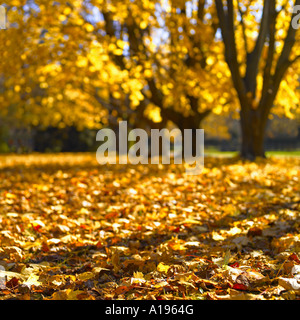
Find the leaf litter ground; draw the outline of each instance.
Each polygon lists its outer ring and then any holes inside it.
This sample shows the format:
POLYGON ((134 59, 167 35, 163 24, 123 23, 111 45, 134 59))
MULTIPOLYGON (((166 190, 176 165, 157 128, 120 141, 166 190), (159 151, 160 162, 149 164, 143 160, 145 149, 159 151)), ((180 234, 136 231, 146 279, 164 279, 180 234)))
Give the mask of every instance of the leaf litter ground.
POLYGON ((121 165, 99 166, 92 154, 64 154, 52 155, 0 156, 0 299, 16 299, 29 300, 50 299, 54 300, 117 299, 134 300, 151 299, 168 300, 173 299, 248 300, 254 299, 265 300, 300 299, 300 248, 299 193, 300 159, 271 159, 255 163, 244 163, 230 159, 207 158, 202 174, 198 176, 187 176, 183 167, 175 165, 125 166, 121 165))

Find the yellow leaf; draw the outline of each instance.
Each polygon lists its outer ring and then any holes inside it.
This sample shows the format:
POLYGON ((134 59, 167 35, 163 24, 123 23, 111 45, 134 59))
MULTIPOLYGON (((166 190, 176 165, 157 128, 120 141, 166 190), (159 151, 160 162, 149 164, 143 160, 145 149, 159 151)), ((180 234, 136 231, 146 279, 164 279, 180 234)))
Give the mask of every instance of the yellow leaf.
POLYGON ((145 77, 149 78, 152 77, 152 71, 150 69, 146 69, 144 72, 145 77))
POLYGON ((14 88, 15 92, 20 92, 21 88, 19 85, 16 85, 14 88))
POLYGON ((87 32, 92 32, 94 29, 93 25, 89 24, 85 24, 85 28, 87 32))
POLYGON ((92 272, 85 272, 77 275, 77 279, 82 280, 82 281, 90 279, 94 277, 96 275, 92 272))
POLYGON ((161 261, 157 267, 157 271, 164 273, 167 273, 168 269, 169 271, 170 266, 165 264, 162 262, 161 261))
POLYGON ((62 14, 60 15, 59 16, 59 20, 62 21, 66 20, 66 16, 62 14))
POLYGON ((216 241, 221 241, 225 240, 225 238, 217 233, 218 232, 213 231, 212 234, 212 239, 216 241))
POLYGON ((114 54, 119 56, 123 54, 123 50, 121 49, 115 49, 113 52, 114 54))
POLYGON ((37 286, 41 286, 42 284, 39 280, 38 282, 39 277, 38 275, 32 274, 31 274, 28 279, 24 282, 22 283, 28 285, 30 288, 32 285, 37 286))
POLYGON ((172 250, 177 251, 181 251, 186 250, 185 243, 185 241, 177 239, 174 241, 170 241, 168 244, 168 245, 172 250))
POLYGON ((142 21, 140 24, 140 28, 142 29, 146 29, 148 24, 147 23, 146 21, 142 21))
POLYGON ((133 275, 134 278, 139 279, 143 279, 144 281, 144 276, 142 272, 134 272, 133 275))
POLYGON ((114 51, 116 49, 116 45, 114 43, 110 43, 108 47, 109 52, 110 51, 114 51))
POLYGON ((70 9, 72 8, 69 7, 65 8, 63 13, 65 14, 63 15, 67 15, 70 14, 72 10, 70 9))
POLYGON ((84 291, 79 290, 65 289, 67 290, 63 290, 53 293, 53 295, 47 300, 78 300, 77 296, 82 293, 84 293, 84 291))
POLYGON ((16 195, 11 193, 6 193, 6 198, 11 199, 15 199, 16 197, 16 195))
POLYGON ((232 227, 227 233, 228 235, 233 236, 242 232, 242 229, 241 229, 237 227, 232 227))
POLYGON ((119 271, 121 267, 120 264, 120 257, 118 251, 116 250, 112 255, 111 257, 111 261, 114 268, 114 271, 117 272, 119 271))
POLYGON ((126 45, 126 42, 122 40, 117 40, 117 46, 122 49, 124 49, 126 45))
POLYGON ((67 296, 67 300, 78 300, 77 296, 82 293, 84 293, 84 291, 80 290, 75 290, 75 291, 71 289, 67 289, 66 292, 67 296))

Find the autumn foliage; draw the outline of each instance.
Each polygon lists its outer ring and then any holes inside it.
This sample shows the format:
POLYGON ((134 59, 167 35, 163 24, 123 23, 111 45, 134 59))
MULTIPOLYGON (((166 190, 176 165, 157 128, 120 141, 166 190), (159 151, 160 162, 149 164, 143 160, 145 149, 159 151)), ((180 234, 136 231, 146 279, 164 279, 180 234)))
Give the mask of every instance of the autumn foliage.
POLYGON ((207 159, 203 173, 198 176, 187 176, 183 167, 170 165, 128 166, 117 165, 99 166, 94 155, 14 156, 1 157, 0 219, 1 223, 0 238, 0 299, 49 299, 53 300, 82 299, 124 299, 128 300, 145 299, 260 299, 299 299, 300 290, 299 229, 299 160, 273 160, 245 164, 227 159, 207 159))
MULTIPOLYGON (((11 135, 19 129, 40 133, 49 129, 74 129, 78 135, 85 130, 91 135, 101 128, 117 129, 122 120, 128 122, 128 131, 139 127, 148 133, 152 129, 191 129, 192 135, 200 128, 208 115, 229 116, 240 122, 240 160, 229 158, 206 158, 203 172, 197 176, 187 175, 183 165, 98 165, 95 154, 37 154, 0 156, 0 299, 41 300, 256 300, 300 300, 300 231, 299 217, 300 197, 299 180, 300 157, 265 159, 264 141, 268 120, 274 116, 299 120, 300 28, 294 28, 299 13, 292 10, 300 5, 300 0, 231 1, 185 0, 11 0, 2 2, 7 18, 7 28, 0 31, 0 151, 11 151, 3 127, 11 135)), ((213 131, 219 125, 212 123, 213 131)))
POLYGON ((233 113, 236 117, 240 117, 242 138, 241 155, 249 160, 264 156, 264 137, 268 119, 275 114, 295 118, 299 113, 299 28, 294 28, 293 20, 297 19, 297 12, 292 9, 299 6, 299 1, 256 1, 248 0, 223 2, 202 0, 186 1, 160 1, 156 0, 134 1, 129 0, 47 1, 14 0, 6 2, 8 28, 0 33, 1 48, 0 75, 0 122, 16 125, 34 127, 59 127, 76 126, 80 129, 114 126, 121 120, 127 120, 132 127, 163 128, 169 123, 181 129, 196 129, 202 126, 203 121, 210 113, 223 114, 233 113))

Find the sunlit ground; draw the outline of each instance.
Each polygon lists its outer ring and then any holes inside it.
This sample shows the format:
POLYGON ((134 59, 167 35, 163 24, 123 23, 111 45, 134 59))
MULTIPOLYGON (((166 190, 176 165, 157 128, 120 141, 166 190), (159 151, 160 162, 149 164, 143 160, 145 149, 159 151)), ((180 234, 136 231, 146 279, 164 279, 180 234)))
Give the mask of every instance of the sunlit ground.
POLYGON ((97 163, 95 154, 38 154, 34 155, 8 155, 0 157, 0 261, 1 299, 205 299, 299 299, 299 257, 300 159, 296 157, 261 160, 257 163, 244 162, 229 158, 206 158, 204 171, 198 176, 187 176, 182 165, 119 165, 101 166, 97 163))

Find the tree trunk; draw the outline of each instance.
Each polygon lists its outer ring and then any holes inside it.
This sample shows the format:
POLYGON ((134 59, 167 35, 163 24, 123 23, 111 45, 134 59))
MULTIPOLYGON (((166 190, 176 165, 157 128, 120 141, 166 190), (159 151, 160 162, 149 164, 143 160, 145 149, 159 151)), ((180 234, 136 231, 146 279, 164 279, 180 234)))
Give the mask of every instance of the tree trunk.
POLYGON ((254 161, 257 157, 261 157, 265 158, 264 143, 264 137, 266 122, 263 118, 260 112, 257 110, 246 108, 241 110, 240 114, 241 118, 240 124, 241 124, 242 141, 241 148, 241 157, 249 160, 254 161))
POLYGON ((182 129, 182 139, 183 137, 182 146, 182 157, 184 160, 184 150, 185 146, 183 146, 187 143, 190 143, 192 151, 192 156, 195 157, 196 155, 197 146, 196 133, 197 129, 200 129, 198 128, 193 127, 189 128, 186 128, 182 129), (184 129, 188 129, 192 130, 192 141, 186 141, 186 138, 184 133, 184 129))
POLYGON ((201 123, 205 116, 203 116, 203 118, 198 117, 197 120, 195 117, 183 118, 181 122, 177 125, 180 130, 181 130, 182 136, 182 159, 184 159, 184 147, 185 143, 190 143, 192 151, 192 155, 194 158, 197 154, 196 149, 197 151, 197 138, 196 140, 197 134, 196 135, 197 129, 201 128, 201 123), (184 130, 186 129, 192 130, 192 140, 190 141, 186 141, 184 130))

